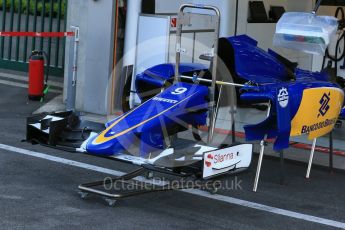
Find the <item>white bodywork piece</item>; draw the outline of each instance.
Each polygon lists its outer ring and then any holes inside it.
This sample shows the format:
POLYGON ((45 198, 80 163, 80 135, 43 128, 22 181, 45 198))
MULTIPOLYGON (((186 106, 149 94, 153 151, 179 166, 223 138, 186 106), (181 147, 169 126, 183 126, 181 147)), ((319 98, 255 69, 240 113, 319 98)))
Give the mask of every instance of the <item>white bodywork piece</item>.
MULTIPOLYGON (((40 121, 50 119, 52 121, 58 121, 63 119, 64 118, 48 115, 47 116, 40 120, 40 121)), ((39 130, 43 129, 42 128, 42 124, 40 123, 36 123, 34 124, 30 124, 30 126, 34 127, 39 130)), ((41 131, 45 133, 48 134, 49 134, 50 129, 48 128, 41 131)))
POLYGON ((203 178, 208 178, 212 177, 237 169, 244 168, 248 168, 251 162, 253 149, 253 144, 241 144, 243 145, 238 145, 222 149, 206 152, 205 151, 204 155, 203 178))
MULTIPOLYGON (((198 149, 192 156, 191 158, 187 159, 183 156, 179 158, 175 159, 175 161, 180 161, 180 162, 193 160, 191 161, 203 161, 203 170, 202 174, 204 179, 212 178, 233 170, 240 169, 248 168, 252 160, 253 144, 242 144, 220 149, 213 147, 195 144, 193 147, 198 149)), ((175 152, 174 148, 171 148, 164 150, 155 157, 150 159, 134 156, 126 154, 121 154, 110 157, 112 158, 121 161, 140 166, 145 165, 156 165, 156 162, 166 157, 173 156, 175 152)), ((76 151, 81 152, 86 152, 86 145, 89 139, 83 143, 83 145, 76 151)), ((97 133, 93 133, 89 136, 92 138, 97 133)))

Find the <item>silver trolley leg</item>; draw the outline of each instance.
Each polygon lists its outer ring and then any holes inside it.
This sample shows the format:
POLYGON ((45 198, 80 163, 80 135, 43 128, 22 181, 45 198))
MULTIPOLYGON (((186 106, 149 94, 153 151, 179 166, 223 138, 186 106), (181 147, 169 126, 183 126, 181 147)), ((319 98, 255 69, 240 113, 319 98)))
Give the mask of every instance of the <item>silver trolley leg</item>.
MULTIPOLYGON (((267 136, 266 134, 263 140, 262 140, 260 144, 261 148, 260 149, 260 153, 258 163, 256 174, 254 185, 253 191, 256 192, 257 192, 257 189, 260 175, 261 169, 263 158, 266 143, 267 136)), ((267 116, 268 118, 271 110, 271 104, 269 103, 267 114, 267 116)))
POLYGON ((333 164, 334 154, 333 139, 333 131, 332 131, 329 136, 329 165, 330 173, 333 173, 333 168, 334 170, 333 164))
POLYGON ((313 141, 311 152, 308 166, 306 177, 308 180, 310 177, 311 169, 313 161, 315 151, 317 139, 315 138, 313 141))
POLYGON ((284 152, 282 149, 280 152, 279 150, 280 160, 280 185, 284 185, 285 184, 285 180, 284 165, 284 152))
POLYGON ((260 153, 258 163, 256 174, 254 185, 253 191, 256 192, 257 190, 259 180, 261 169, 263 158, 266 142, 266 136, 265 139, 261 141, 260 145, 261 145, 260 153))

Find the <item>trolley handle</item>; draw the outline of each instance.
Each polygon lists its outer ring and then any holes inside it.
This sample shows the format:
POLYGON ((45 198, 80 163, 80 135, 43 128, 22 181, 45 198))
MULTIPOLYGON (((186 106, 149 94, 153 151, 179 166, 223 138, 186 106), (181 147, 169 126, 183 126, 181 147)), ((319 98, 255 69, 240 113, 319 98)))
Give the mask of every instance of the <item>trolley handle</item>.
MULTIPOLYGON (((180 78, 180 73, 179 68, 181 57, 181 47, 183 26, 183 22, 181 22, 181 18, 183 18, 184 10, 188 8, 195 9, 200 9, 207 10, 215 12, 217 18, 216 23, 214 43, 214 49, 217 53, 218 49, 218 45, 220 26, 220 21, 221 15, 220 10, 216 7, 208 5, 194 4, 181 4, 177 25, 176 38, 176 53, 175 74, 174 83, 179 82, 180 78)), ((212 77, 210 91, 210 101, 211 105, 209 109, 210 117, 210 123, 208 133, 209 133, 208 138, 208 143, 210 144, 213 138, 215 127, 215 120, 217 112, 215 106, 216 103, 215 98, 215 94, 217 81, 216 77, 217 73, 217 55, 213 55, 212 73, 212 77)))
MULTIPOLYGON (((221 15, 220 10, 216 7, 210 5, 196 4, 192 4, 188 3, 181 5, 181 6, 179 10, 179 20, 180 19, 180 15, 184 14, 184 10, 188 8, 191 9, 200 9, 209 10, 215 12, 217 17, 218 23, 216 30, 217 36, 219 36, 220 25, 219 24, 220 19, 221 15)), ((183 26, 180 20, 178 22, 176 34, 176 52, 177 50, 176 57, 175 74, 174 81, 175 83, 179 81, 179 77, 180 75, 179 71, 180 57, 181 47, 182 37, 181 39, 182 33, 182 26, 183 26)), ((212 88, 214 88, 215 87, 216 77, 214 73, 213 76, 214 74, 212 81, 212 88)), ((214 67, 216 70, 217 66, 216 58, 217 60, 217 58, 214 54, 213 61, 214 67)), ((218 38, 217 38, 214 45, 214 49, 218 51, 218 38)))
POLYGON ((202 9, 214 11, 219 18, 220 16, 220 12, 218 8, 213 6, 200 4, 182 4, 180 8, 180 12, 183 13, 185 9, 189 8, 196 9, 202 9))

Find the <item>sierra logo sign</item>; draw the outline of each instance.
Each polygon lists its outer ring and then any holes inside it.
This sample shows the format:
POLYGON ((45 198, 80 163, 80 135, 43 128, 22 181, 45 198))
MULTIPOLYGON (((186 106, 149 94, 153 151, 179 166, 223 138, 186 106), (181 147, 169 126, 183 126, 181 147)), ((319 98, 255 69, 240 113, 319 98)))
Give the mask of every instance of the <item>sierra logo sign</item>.
POLYGON ((252 155, 253 145, 249 144, 241 144, 243 145, 238 145, 222 149, 212 151, 204 153, 204 163, 203 178, 208 178, 214 176, 236 169, 249 167, 251 160, 252 155))
POLYGON ((207 160, 205 161, 206 167, 211 167, 214 169, 219 170, 230 166, 232 165, 228 165, 228 162, 233 160, 236 156, 239 156, 239 152, 233 153, 227 152, 229 153, 223 152, 225 153, 208 154, 207 156, 207 160))

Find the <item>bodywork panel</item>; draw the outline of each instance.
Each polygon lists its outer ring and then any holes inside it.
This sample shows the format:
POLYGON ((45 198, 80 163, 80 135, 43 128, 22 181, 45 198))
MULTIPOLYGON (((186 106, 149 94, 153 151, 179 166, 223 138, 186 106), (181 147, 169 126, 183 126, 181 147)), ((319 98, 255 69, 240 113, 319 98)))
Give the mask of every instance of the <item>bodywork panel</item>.
POLYGON ((208 104, 207 100, 208 92, 208 88, 204 86, 182 83, 177 83, 149 100, 113 121, 107 124, 107 129, 100 134, 89 141, 86 148, 89 153, 107 155, 111 155, 116 154, 129 148, 140 139, 140 155, 144 156, 153 151, 164 148, 164 141, 167 135, 171 135, 170 130, 175 130, 180 126, 188 127, 189 124, 201 125, 205 125, 206 121, 208 104))

